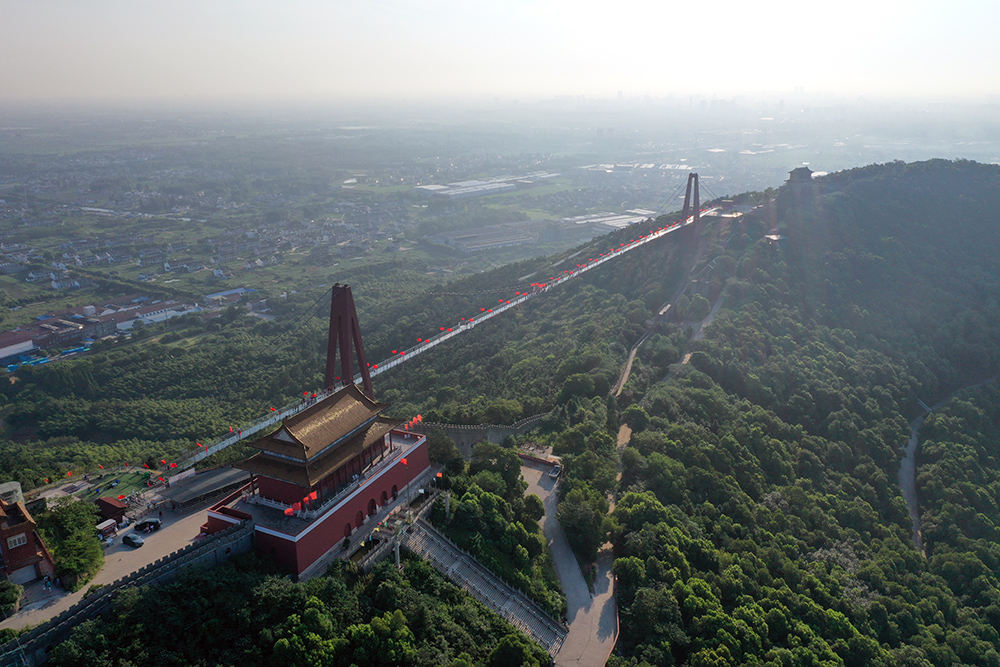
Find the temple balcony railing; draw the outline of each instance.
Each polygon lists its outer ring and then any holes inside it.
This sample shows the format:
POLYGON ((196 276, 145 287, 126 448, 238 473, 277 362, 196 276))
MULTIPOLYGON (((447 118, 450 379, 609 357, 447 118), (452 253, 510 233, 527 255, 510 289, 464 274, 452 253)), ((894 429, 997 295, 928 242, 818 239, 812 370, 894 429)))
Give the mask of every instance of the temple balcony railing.
MULTIPOLYGON (((293 515, 303 519, 310 520, 318 517, 349 496, 360 487, 369 479, 402 458, 404 452, 424 439, 424 435, 393 429, 389 435, 389 449, 383 457, 364 470, 345 487, 331 497, 326 499, 318 506, 296 511, 293 515)), ((246 502, 271 508, 284 512, 293 506, 292 505, 264 497, 259 494, 259 490, 255 489, 253 494, 243 498, 246 502)))

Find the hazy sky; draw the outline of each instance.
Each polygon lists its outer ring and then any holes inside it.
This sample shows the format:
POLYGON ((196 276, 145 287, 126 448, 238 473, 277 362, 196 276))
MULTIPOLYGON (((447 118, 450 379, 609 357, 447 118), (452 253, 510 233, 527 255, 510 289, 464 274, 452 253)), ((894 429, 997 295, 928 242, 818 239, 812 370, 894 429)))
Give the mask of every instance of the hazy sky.
POLYGON ((1000 94, 1000 0, 833 0, 825 3, 808 0, 499 0, 323 0, 0 0, 4 26, 0 40, 0 100, 175 98, 276 97, 298 99, 490 96, 527 99, 557 95, 627 96, 699 93, 718 94, 789 91, 801 86, 806 92, 890 96, 960 95, 976 101, 1000 94))

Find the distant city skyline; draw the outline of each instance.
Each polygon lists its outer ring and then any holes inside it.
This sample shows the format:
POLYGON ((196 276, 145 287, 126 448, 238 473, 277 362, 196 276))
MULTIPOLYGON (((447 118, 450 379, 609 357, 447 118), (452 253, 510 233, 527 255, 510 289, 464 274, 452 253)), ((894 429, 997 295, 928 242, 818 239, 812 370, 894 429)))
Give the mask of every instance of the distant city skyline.
POLYGON ((944 98, 973 102, 1000 101, 1000 44, 991 33, 1000 22, 1000 3, 984 0, 959 0, 948 4, 923 0, 847 0, 840 2, 706 0, 698 3, 603 2, 556 0, 475 3, 446 0, 395 0, 352 2, 236 0, 126 2, 122 1, 6 0, 3 10, 8 28, 0 45, 0 102, 179 100, 184 102, 279 98, 303 101, 502 97, 525 99, 570 95, 601 97, 804 92, 844 96, 944 98))

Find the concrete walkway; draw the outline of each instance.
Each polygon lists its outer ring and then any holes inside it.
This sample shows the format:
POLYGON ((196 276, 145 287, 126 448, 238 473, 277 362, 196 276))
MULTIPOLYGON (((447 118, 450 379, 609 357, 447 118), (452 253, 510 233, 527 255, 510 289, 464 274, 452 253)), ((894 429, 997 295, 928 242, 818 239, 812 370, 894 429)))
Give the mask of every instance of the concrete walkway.
POLYGON ((567 598, 569 632, 554 660, 556 667, 603 667, 612 651, 618 636, 617 606, 614 593, 610 544, 600 551, 598 558, 597 577, 593 595, 589 590, 576 558, 556 517, 557 498, 555 491, 556 482, 547 476, 550 467, 539 464, 524 464, 521 473, 529 486, 526 493, 535 493, 542 499, 545 509, 542 527, 549 544, 559 579, 567 598))

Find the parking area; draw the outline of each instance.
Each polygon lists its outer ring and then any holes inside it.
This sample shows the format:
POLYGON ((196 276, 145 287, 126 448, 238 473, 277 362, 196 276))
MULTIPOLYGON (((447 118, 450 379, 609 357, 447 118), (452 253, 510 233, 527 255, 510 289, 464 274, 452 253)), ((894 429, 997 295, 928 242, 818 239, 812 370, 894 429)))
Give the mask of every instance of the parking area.
MULTIPOLYGON (((134 548, 121 543, 125 535, 135 532, 133 527, 120 531, 111 544, 105 547, 105 564, 92 581, 75 593, 69 593, 57 588, 45 592, 40 582, 27 587, 27 596, 21 611, 0 623, 0 628, 19 629, 45 622, 75 604, 90 586, 109 584, 195 541, 206 518, 205 511, 198 511, 185 515, 178 515, 168 509, 163 509, 163 526, 154 533, 140 533, 145 542, 142 547, 134 548)), ((150 515, 159 518, 155 511, 150 515)))

